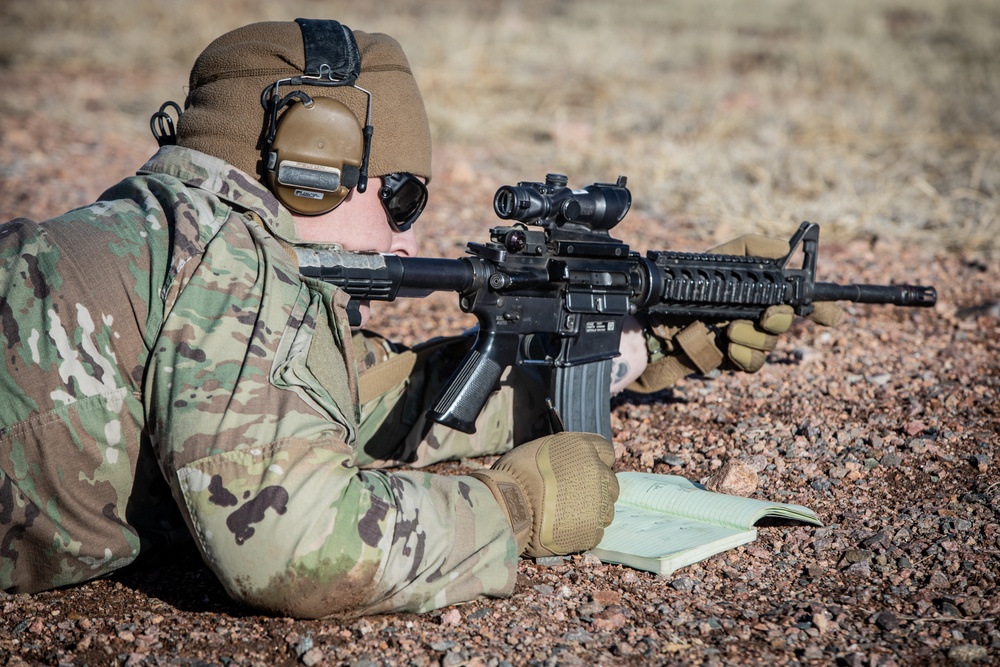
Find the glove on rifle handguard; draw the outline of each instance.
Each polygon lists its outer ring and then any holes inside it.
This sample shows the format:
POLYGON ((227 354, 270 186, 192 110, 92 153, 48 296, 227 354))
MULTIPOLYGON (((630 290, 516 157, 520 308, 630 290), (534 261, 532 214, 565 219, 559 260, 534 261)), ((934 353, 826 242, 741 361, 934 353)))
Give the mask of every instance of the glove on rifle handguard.
POLYGON ((520 553, 533 557, 540 557, 575 553, 595 547, 603 537, 604 530, 614 519, 614 505, 619 493, 618 481, 612 469, 614 458, 614 447, 600 435, 587 433, 565 432, 537 439, 518 446, 497 460, 491 469, 472 473, 490 489, 511 524, 520 553))
MULTIPOLYGON (((791 306, 777 305, 767 308, 758 322, 747 320, 736 320, 726 324, 720 324, 713 330, 700 321, 683 327, 673 326, 656 318, 646 318, 645 327, 650 364, 640 377, 627 388, 640 393, 652 393, 671 386, 684 376, 694 373, 707 373, 717 368, 755 373, 765 364, 767 356, 776 346, 780 335, 790 328, 795 316, 791 306)), ((775 258, 783 257, 789 253, 788 242, 759 235, 745 235, 712 249, 708 253, 775 258)), ((824 326, 835 326, 844 314, 835 302, 815 302, 813 311, 808 318, 824 326)))

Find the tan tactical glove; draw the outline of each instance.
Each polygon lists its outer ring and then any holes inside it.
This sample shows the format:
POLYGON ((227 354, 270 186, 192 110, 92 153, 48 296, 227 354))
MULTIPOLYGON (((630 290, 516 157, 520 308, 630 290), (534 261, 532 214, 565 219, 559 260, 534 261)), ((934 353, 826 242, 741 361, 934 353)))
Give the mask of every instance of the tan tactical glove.
POLYGON ((564 432, 543 437, 516 447, 498 460, 491 469, 476 472, 472 475, 486 484, 504 511, 513 529, 520 553, 533 557, 560 555, 584 551, 597 545, 603 537, 604 530, 614 519, 614 505, 619 493, 618 481, 612 469, 615 450, 607 440, 597 434, 564 432))
MULTIPOLYGON (((778 305, 767 308, 759 321, 740 320, 718 324, 714 331, 700 321, 683 327, 671 325, 663 321, 647 321, 647 329, 650 363, 644 373, 628 389, 641 393, 652 393, 671 386, 679 379, 693 373, 707 373, 717 368, 755 372, 763 366, 769 353, 774 350, 779 336, 789 329, 796 315, 790 306, 778 305)), ((777 258, 785 256, 789 250, 788 242, 759 235, 746 235, 712 249, 708 253, 777 258)), ((834 302, 816 302, 809 318, 822 325, 835 326, 844 314, 834 302)))

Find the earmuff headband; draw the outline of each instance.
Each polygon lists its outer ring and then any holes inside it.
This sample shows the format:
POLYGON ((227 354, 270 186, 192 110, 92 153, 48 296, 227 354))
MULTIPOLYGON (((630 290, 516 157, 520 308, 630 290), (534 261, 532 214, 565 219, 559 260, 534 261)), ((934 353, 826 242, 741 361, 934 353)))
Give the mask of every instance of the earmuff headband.
POLYGON ((294 21, 300 26, 303 38, 305 58, 304 75, 311 77, 320 77, 326 75, 344 85, 353 86, 360 74, 361 61, 359 49, 353 32, 347 27, 335 20, 320 20, 299 18, 294 21))
MULTIPOLYGON (((305 62, 302 75, 281 79, 262 90, 261 103, 268 113, 267 132, 264 142, 264 162, 268 181, 279 200, 295 212, 315 215, 327 212, 340 204, 352 188, 364 193, 367 188, 369 160, 372 134, 372 94, 355 84, 360 74, 361 59, 354 33, 341 23, 331 20, 296 19, 302 33, 305 62), (314 99, 301 91, 294 91, 282 97, 280 90, 281 85, 297 86, 304 85, 347 87, 355 88, 367 96, 366 125, 360 129, 360 162, 294 161, 287 165, 278 146, 279 126, 284 127, 284 118, 294 111, 300 128, 303 114, 293 109, 281 110, 297 102, 310 109, 314 108, 314 99)), ((324 100, 323 105, 341 107, 339 102, 324 100)), ((312 133, 307 132, 304 136, 308 140, 312 133)), ((345 106, 342 113, 350 115, 345 106)), ((288 149, 285 139, 280 142, 288 149)))

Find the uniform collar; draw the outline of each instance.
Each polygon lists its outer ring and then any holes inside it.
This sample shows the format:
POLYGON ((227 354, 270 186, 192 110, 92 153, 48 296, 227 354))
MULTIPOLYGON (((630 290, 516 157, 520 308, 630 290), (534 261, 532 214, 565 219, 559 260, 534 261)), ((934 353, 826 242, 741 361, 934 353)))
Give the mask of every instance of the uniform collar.
POLYGON ((219 158, 182 146, 162 146, 137 173, 141 175, 165 174, 176 178, 188 186, 210 192, 230 204, 237 210, 244 213, 251 212, 260 217, 271 233, 280 239, 296 245, 299 241, 293 217, 261 183, 251 176, 219 158))

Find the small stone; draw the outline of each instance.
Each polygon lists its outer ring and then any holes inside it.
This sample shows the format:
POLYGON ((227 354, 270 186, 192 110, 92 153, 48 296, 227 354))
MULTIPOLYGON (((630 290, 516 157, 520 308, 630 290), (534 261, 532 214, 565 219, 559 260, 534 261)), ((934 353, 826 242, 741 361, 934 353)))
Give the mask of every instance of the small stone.
POLYGON ((547 557, 539 557, 535 559, 536 566, 547 567, 557 566, 563 564, 565 560, 565 556, 551 556, 547 557))
POLYGON ((803 657, 808 660, 817 661, 823 658, 824 654, 823 648, 814 644, 810 644, 803 650, 803 657))
POLYGON ((951 647, 948 652, 948 656, 950 660, 956 663, 967 663, 984 660, 989 658, 989 652, 986 647, 973 644, 962 644, 951 647))
POLYGON ((594 592, 592 596, 592 601, 605 606, 621 603, 621 593, 610 590, 600 590, 594 592))
POLYGON ((462 620, 462 616, 458 609, 452 608, 446 610, 441 614, 440 621, 442 626, 455 626, 460 624, 462 620))
POLYGON ((831 483, 828 479, 822 478, 816 478, 809 484, 813 489, 817 491, 828 491, 831 487, 831 483))
POLYGON ((568 632, 562 637, 563 641, 571 642, 588 643, 593 641, 593 635, 585 630, 581 629, 577 629, 568 632))
POLYGON ((675 589, 682 592, 690 592, 695 588, 695 584, 694 580, 688 577, 680 577, 672 581, 670 585, 675 589))
POLYGON ((941 613, 946 616, 957 617, 961 617, 962 613, 956 605, 950 601, 946 600, 939 600, 937 605, 941 613))
POLYGON ((866 580, 870 579, 871 575, 871 568, 868 560, 862 560, 852 564, 843 571, 845 576, 855 579, 866 580))
POLYGON ((928 577, 927 586, 936 589, 947 589, 950 585, 949 579, 941 571, 935 571, 928 577))
POLYGON ((604 632, 612 632, 626 625, 628 620, 620 613, 604 613, 594 619, 593 623, 594 627, 604 632))
POLYGON ((806 569, 806 574, 811 577, 816 578, 823 576, 826 572, 826 568, 821 565, 813 563, 807 566, 806 569))
POLYGON ((844 562, 851 564, 870 560, 872 556, 872 551, 865 549, 850 548, 844 551, 844 562))
POLYGON ((321 649, 317 647, 313 647, 301 655, 300 660, 306 667, 311 667, 323 661, 324 655, 321 649))
POLYGON ((981 601, 975 598, 971 598, 961 604, 961 610, 967 615, 979 615, 982 611, 982 606, 981 601))
POLYGON ((685 460, 678 455, 670 454, 662 457, 661 461, 665 464, 674 467, 681 467, 685 465, 685 460))
POLYGON ((311 636, 305 636, 298 641, 295 647, 296 654, 301 657, 303 656, 314 648, 314 641, 311 636))
POLYGON ((431 649, 437 652, 443 652, 447 651, 455 646, 456 644, 454 641, 446 640, 435 642, 430 644, 431 649))
POLYGON ((739 461, 727 461, 706 481, 705 488, 710 491, 731 495, 748 496, 756 491, 758 483, 758 474, 746 464, 739 461))
POLYGON ((882 611, 875 618, 875 624, 881 629, 885 631, 893 631, 899 627, 899 621, 897 616, 891 611, 882 611))
POLYGON ((860 543, 862 548, 867 550, 874 549, 886 549, 890 543, 889 537, 884 532, 879 532, 865 539, 860 543))
POLYGON ((821 634, 826 632, 830 623, 830 619, 826 612, 817 612, 812 615, 812 624, 821 634))
POLYGON ((751 470, 756 473, 759 473, 765 470, 769 465, 767 457, 761 454, 757 454, 752 456, 741 462, 744 464, 751 470))
POLYGON ((971 463, 977 470, 979 472, 983 473, 988 471, 989 467, 990 459, 988 456, 982 454, 978 454, 971 457, 971 463))
POLYGON ((879 461, 882 466, 889 467, 894 467, 899 466, 902 462, 902 456, 894 452, 890 452, 883 455, 879 461))
POLYGON ((613 654, 617 656, 628 656, 632 655, 636 651, 633 647, 626 643, 617 643, 619 644, 612 645, 610 649, 613 654))

